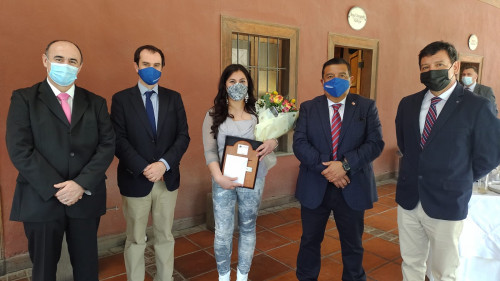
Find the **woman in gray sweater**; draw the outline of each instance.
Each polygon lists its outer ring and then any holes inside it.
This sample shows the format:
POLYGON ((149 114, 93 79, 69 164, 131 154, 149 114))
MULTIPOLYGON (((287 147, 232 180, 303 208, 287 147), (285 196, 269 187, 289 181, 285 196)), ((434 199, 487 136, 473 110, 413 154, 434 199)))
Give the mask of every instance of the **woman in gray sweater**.
MULTIPOLYGON (((254 130, 258 120, 255 111, 256 99, 253 94, 253 82, 249 73, 244 66, 237 64, 231 64, 223 72, 220 79, 218 93, 214 100, 214 106, 207 112, 203 124, 203 141, 205 158, 212 177, 212 190, 215 224, 215 230, 214 249, 220 281, 230 281, 230 268, 232 248, 232 241, 234 226, 234 213, 236 201, 238 202, 239 230, 237 281, 246 281, 248 276, 254 252, 256 240, 255 228, 258 211, 262 196, 267 169, 264 162, 260 160, 254 189, 242 188, 240 184, 236 183, 236 179, 222 175, 220 163, 224 149, 226 135, 250 139, 255 139, 254 130)), ((274 150, 277 146, 277 139, 266 140, 257 148, 259 160, 274 150)))

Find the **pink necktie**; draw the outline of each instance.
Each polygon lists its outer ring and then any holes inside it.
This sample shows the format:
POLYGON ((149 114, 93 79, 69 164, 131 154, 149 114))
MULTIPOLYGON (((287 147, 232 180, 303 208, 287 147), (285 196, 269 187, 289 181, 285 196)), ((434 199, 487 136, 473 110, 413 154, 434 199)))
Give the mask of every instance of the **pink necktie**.
POLYGON ((338 103, 340 104, 333 104, 332 106, 334 111, 333 114, 331 124, 332 149, 333 153, 333 161, 337 160, 337 151, 339 138, 340 134, 341 124, 341 118, 339 112, 339 110, 342 104, 338 103))
POLYGON ((71 124, 71 110, 68 101, 68 97, 69 99, 70 95, 66 93, 61 93, 56 97, 61 101, 61 105, 64 112, 67 118, 69 123, 71 124))

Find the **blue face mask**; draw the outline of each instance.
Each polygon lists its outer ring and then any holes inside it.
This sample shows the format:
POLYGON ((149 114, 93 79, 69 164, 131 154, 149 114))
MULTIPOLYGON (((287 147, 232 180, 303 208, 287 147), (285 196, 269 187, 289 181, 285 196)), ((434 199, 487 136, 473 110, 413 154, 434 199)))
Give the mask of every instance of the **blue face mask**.
POLYGON ((350 84, 348 80, 343 79, 339 78, 334 78, 326 82, 324 82, 324 89, 327 93, 336 98, 341 96, 350 88, 350 84))
POLYGON ((139 70, 138 73, 140 77, 145 83, 149 85, 153 85, 157 84, 161 76, 162 72, 152 67, 148 67, 139 70))
POLYGON ((463 76, 462 79, 463 84, 466 86, 470 86, 473 82, 473 81, 472 77, 468 76, 463 76))
POLYGON ((77 79, 77 75, 79 68, 67 64, 63 64, 51 62, 50 72, 49 73, 49 77, 57 84, 61 86, 68 86, 72 84, 77 79))

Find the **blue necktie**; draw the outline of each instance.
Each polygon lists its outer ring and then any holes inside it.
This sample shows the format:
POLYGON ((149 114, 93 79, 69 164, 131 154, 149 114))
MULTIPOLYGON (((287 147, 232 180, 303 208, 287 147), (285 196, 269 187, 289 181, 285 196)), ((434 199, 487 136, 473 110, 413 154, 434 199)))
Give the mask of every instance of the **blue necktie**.
POLYGON ((144 94, 146 94, 146 112, 155 138, 157 137, 156 124, 153 106, 151 99, 151 97, 154 92, 155 91, 148 91, 144 94))

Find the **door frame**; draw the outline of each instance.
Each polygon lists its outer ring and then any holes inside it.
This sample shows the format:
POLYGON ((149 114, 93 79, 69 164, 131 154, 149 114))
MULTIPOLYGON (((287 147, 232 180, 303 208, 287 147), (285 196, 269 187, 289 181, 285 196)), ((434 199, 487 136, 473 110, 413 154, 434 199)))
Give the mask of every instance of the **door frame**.
POLYGON ((379 40, 348 35, 333 33, 328 33, 328 59, 334 58, 335 47, 343 47, 361 49, 366 49, 371 50, 373 54, 372 59, 372 64, 370 86, 370 93, 369 98, 375 100, 376 98, 377 74, 378 66, 379 44, 379 40))
POLYGON ((480 55, 471 54, 463 53, 459 53, 460 68, 460 72, 458 76, 459 81, 462 74, 461 72, 464 64, 471 63, 479 64, 478 71, 478 76, 477 83, 481 84, 480 83, 482 78, 482 70, 484 57, 480 55))

